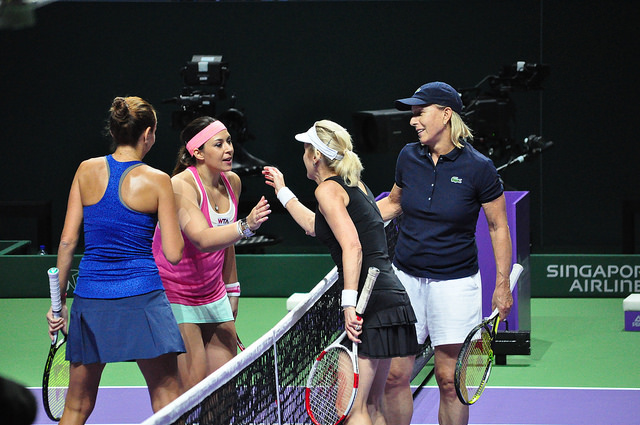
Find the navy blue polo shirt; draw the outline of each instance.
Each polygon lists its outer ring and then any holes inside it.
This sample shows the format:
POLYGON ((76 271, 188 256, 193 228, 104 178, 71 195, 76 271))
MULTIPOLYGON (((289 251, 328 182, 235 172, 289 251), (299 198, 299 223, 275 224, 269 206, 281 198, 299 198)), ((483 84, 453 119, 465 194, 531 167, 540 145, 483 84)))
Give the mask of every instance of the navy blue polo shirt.
POLYGON ((396 267, 413 276, 437 279, 453 279, 474 275, 478 270, 477 248, 475 240, 475 232, 479 211, 482 204, 495 200, 503 193, 502 181, 492 161, 467 143, 461 148, 455 148, 449 153, 440 157, 436 166, 432 162, 427 147, 415 142, 406 145, 399 154, 396 169, 396 185, 402 189, 401 205, 403 213, 394 260, 396 267))

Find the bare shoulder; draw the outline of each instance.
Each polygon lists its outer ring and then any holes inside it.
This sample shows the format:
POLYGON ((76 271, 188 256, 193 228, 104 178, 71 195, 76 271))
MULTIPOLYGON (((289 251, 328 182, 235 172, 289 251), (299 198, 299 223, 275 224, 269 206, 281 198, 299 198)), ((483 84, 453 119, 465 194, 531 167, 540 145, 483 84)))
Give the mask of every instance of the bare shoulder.
POLYGON ((195 188, 197 184, 192 173, 186 169, 171 177, 171 181, 174 186, 180 186, 186 184, 195 188))
POLYGON ((86 179, 94 179, 104 177, 106 177, 107 169, 107 165, 105 157, 98 157, 94 158, 87 159, 81 162, 77 169, 76 173, 76 177, 84 181, 86 179))
POLYGON ((90 158, 82 161, 79 166, 78 169, 80 171, 88 171, 95 168, 105 168, 106 164, 105 157, 96 157, 94 158, 90 158))
POLYGON ((227 178, 233 190, 236 194, 240 192, 242 186, 241 182, 241 178, 234 172, 232 171, 228 171, 230 172, 224 172, 225 177, 227 178))
POLYGON ((144 172, 149 174, 149 176, 153 178, 163 179, 170 179, 169 175, 165 172, 156 168, 152 167, 147 164, 144 164, 140 166, 140 170, 144 172))
POLYGON ((316 189, 316 192, 320 191, 325 192, 323 191, 335 192, 340 191, 344 192, 342 185, 337 182, 336 181, 331 179, 327 179, 320 183, 316 189))
POLYGON ((183 170, 183 171, 171 177, 171 182, 175 195, 179 196, 180 202, 188 200, 197 204, 200 202, 200 193, 195 179, 192 173, 187 170, 183 170))
POLYGON ((321 201, 321 200, 326 201, 338 199, 343 199, 348 196, 346 192, 342 186, 338 182, 331 180, 325 180, 319 184, 315 191, 316 200, 321 201))
POLYGON ((106 164, 106 161, 104 156, 100 157, 96 157, 87 159, 83 161, 82 161, 80 165, 84 167, 88 167, 93 166, 106 164))
POLYGON ((141 177, 148 183, 162 187, 168 186, 170 183, 170 178, 168 174, 163 171, 150 166, 146 164, 143 164, 138 167, 132 170, 132 175, 141 177))

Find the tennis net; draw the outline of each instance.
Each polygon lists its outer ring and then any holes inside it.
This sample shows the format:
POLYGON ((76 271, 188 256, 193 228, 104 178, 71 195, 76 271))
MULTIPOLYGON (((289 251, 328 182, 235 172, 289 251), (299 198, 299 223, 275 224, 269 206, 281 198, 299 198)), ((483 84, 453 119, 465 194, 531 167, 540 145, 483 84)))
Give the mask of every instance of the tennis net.
POLYGON ((304 424, 311 423, 305 409, 304 391, 308 374, 315 357, 341 333, 344 322, 339 300, 340 288, 333 284, 337 281, 337 270, 335 266, 313 289, 307 298, 293 309, 268 332, 229 362, 171 403, 142 423, 144 425, 192 424, 205 425, 256 424, 304 424))

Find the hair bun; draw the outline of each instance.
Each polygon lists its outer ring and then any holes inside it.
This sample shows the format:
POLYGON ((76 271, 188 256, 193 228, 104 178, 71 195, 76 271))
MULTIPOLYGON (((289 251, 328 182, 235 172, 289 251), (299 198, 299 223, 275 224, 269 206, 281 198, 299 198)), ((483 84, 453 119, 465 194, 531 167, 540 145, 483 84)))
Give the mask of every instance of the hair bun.
POLYGON ((129 115, 129 108, 125 98, 123 97, 115 97, 112 104, 112 109, 113 117, 119 121, 123 121, 127 119, 129 115))

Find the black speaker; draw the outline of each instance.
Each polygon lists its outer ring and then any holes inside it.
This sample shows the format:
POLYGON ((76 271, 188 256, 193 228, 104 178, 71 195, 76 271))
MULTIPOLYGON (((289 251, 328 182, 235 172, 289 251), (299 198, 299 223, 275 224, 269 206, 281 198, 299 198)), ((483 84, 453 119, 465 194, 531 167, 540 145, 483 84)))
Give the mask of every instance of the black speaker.
POLYGON ((417 140, 415 129, 411 126, 409 122, 412 115, 412 111, 399 111, 395 109, 387 109, 383 110, 361 111, 353 113, 354 132, 353 136, 355 147, 357 152, 365 153, 370 152, 389 152, 398 151, 407 143, 417 140))

